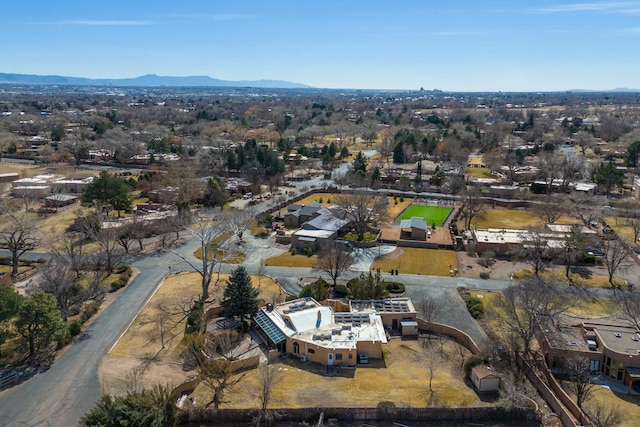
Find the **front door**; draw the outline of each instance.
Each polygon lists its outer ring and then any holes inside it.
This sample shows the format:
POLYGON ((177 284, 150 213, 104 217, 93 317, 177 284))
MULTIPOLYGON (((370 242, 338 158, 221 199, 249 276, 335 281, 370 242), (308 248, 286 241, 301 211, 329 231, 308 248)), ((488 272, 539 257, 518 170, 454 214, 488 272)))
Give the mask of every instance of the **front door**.
POLYGON ((335 356, 331 353, 329 353, 328 356, 328 360, 327 364, 331 366, 332 365, 334 364, 333 356, 335 356))

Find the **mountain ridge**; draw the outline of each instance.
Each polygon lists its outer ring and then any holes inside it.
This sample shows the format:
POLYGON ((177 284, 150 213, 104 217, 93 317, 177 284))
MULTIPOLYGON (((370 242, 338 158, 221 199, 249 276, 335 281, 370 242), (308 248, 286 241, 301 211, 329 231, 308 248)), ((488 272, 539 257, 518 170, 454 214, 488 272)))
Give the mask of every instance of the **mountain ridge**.
POLYGON ((280 80, 263 79, 259 80, 241 80, 237 81, 217 79, 205 75, 195 76, 162 76, 155 74, 148 74, 131 78, 109 79, 111 78, 96 79, 55 75, 44 75, 9 73, 0 73, 0 84, 32 84, 53 85, 86 86, 159 87, 165 86, 182 87, 242 87, 295 89, 300 88, 311 88, 304 84, 280 80))

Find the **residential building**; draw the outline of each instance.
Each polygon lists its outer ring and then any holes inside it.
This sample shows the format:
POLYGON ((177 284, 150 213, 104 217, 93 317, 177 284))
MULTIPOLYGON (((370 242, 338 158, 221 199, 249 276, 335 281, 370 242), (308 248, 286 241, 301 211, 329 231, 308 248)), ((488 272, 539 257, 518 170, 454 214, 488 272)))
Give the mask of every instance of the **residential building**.
POLYGON ((355 365, 359 362, 366 363, 371 359, 382 358, 383 344, 387 343, 387 332, 395 326, 399 328, 402 321, 416 322, 416 312, 409 298, 363 301, 351 301, 349 305, 336 301, 330 301, 331 306, 321 304, 311 298, 301 298, 276 305, 269 304, 256 313, 253 318, 257 331, 270 348, 274 348, 283 353, 289 353, 302 360, 315 362, 325 365, 355 365))

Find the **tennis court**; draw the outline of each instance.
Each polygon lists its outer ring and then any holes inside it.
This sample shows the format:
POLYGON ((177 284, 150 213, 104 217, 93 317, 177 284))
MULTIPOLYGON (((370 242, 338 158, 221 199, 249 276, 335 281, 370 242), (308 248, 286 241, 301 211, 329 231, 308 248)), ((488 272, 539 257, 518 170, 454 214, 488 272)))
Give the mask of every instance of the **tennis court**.
POLYGON ((419 217, 425 219, 428 226, 430 226, 435 223, 436 226, 441 226, 447 219, 453 209, 449 207, 444 207, 429 205, 422 205, 410 204, 396 219, 397 222, 403 219, 409 219, 413 217, 419 217))

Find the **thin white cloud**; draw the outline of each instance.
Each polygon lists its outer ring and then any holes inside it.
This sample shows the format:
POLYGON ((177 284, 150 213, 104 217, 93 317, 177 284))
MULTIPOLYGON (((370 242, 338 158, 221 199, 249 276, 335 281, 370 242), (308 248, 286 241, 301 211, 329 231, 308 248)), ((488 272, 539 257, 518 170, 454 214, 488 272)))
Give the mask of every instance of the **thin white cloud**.
POLYGON ((220 14, 216 15, 206 14, 175 14, 168 17, 170 19, 178 18, 181 19, 198 19, 212 21, 235 21, 252 19, 254 17, 250 15, 234 14, 220 14))
POLYGON ((155 23, 151 21, 123 20, 68 20, 64 21, 59 21, 49 22, 35 23, 41 25, 64 25, 87 26, 137 26, 152 25, 155 23))
POLYGON ((633 28, 628 28, 623 30, 624 33, 633 34, 640 34, 640 27, 635 27, 633 28))
POLYGON ((537 9, 538 12, 555 13, 587 12, 606 12, 623 13, 627 10, 638 7, 638 3, 630 2, 592 2, 590 3, 585 3, 565 4, 537 9))

